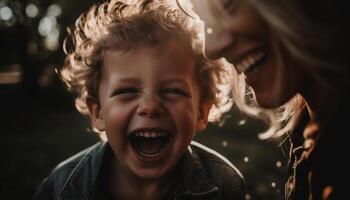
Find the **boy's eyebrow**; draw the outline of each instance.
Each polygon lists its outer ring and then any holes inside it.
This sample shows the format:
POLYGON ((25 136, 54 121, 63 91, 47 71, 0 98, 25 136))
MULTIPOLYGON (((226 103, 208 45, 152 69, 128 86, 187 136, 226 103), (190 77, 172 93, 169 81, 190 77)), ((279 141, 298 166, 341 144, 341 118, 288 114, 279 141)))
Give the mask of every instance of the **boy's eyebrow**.
POLYGON ((163 80, 162 83, 164 85, 175 83, 178 83, 186 86, 188 85, 186 81, 180 78, 170 78, 163 80))
MULTIPOLYGON (((180 78, 167 78, 165 79, 160 81, 161 85, 165 85, 178 84, 185 86, 189 86, 188 85, 187 81, 184 80, 180 78)), ((141 85, 143 81, 138 78, 129 77, 127 78, 122 78, 117 80, 118 85, 121 84, 128 84, 141 85)))
POLYGON ((131 77, 126 77, 128 78, 123 78, 119 79, 113 84, 114 86, 110 91, 110 97, 112 97, 119 88, 120 90, 120 87, 125 87, 126 85, 126 87, 130 86, 133 87, 137 87, 141 85, 142 84, 140 79, 131 77))
POLYGON ((117 81, 120 83, 129 83, 140 84, 141 82, 142 81, 138 78, 129 77, 127 78, 122 78, 117 81))

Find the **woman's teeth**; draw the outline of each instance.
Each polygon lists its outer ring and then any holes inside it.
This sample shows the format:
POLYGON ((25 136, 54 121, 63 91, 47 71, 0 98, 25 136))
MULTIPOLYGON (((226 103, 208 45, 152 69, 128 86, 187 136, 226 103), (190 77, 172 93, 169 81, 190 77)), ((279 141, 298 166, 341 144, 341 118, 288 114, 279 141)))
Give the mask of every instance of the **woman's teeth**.
POLYGON ((254 70, 254 68, 255 68, 262 64, 262 62, 266 56, 264 52, 263 51, 259 51, 259 52, 252 54, 251 54, 244 59, 236 65, 237 73, 240 74, 246 72, 250 72, 254 70))

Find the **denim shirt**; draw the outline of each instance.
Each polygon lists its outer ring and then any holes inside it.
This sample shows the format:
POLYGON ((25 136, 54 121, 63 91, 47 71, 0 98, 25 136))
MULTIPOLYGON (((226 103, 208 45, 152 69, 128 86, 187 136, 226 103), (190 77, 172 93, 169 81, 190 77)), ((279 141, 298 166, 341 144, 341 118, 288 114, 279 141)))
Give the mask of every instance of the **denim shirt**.
MULTIPOLYGON (((184 154, 177 165, 179 173, 176 176, 178 180, 171 180, 176 182, 175 187, 166 199, 200 199, 217 200, 221 199, 242 200, 245 198, 245 193, 243 179, 241 173, 225 158, 216 152, 196 142, 192 142, 188 149, 184 154)), ((105 164, 111 157, 106 155, 114 156, 108 143, 103 142, 99 142, 94 145, 84 150, 59 164, 48 177, 43 180, 34 197, 35 200, 44 200, 48 199, 63 200, 68 200, 72 199, 79 200, 84 200, 105 199, 100 188, 108 188, 105 186, 102 187, 98 182, 103 174, 105 164)))

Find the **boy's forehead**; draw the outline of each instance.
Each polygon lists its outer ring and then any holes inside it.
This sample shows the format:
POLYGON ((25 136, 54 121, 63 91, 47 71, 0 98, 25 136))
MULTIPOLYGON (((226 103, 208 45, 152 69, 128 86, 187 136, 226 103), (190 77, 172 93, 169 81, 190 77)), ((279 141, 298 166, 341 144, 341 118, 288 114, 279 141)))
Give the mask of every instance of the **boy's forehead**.
POLYGON ((174 34, 168 33, 163 33, 162 35, 158 35, 157 42, 148 42, 147 39, 138 41, 127 45, 123 45, 122 43, 118 42, 114 42, 111 40, 106 43, 108 43, 105 47, 104 52, 102 58, 104 62, 114 57, 124 57, 135 53, 141 50, 148 53, 146 55, 153 57, 155 60, 160 59, 167 53, 172 55, 172 57, 179 58, 187 57, 185 59, 195 60, 196 58, 194 50, 191 47, 184 39, 174 34), (105 56, 111 54, 113 54, 113 57, 109 56, 105 56))
POLYGON ((145 32, 142 36, 138 35, 140 33, 135 33, 135 30, 132 31, 128 30, 119 30, 119 27, 116 31, 111 30, 106 36, 103 42, 101 47, 103 51, 128 51, 144 45, 146 46, 155 47, 164 46, 169 40, 174 38, 178 38, 177 36, 171 33, 156 29, 154 32, 145 32))
POLYGON ((184 71, 191 72, 196 63, 196 57, 194 52, 186 45, 177 38, 172 36, 157 44, 153 45, 148 44, 143 42, 133 46, 130 50, 117 50, 113 49, 109 50, 104 53, 102 61, 103 65, 112 66, 115 68, 120 68, 126 71, 132 66, 133 66, 139 70, 147 69, 147 65, 152 65, 159 66, 158 69, 165 69, 174 73, 184 71))
POLYGON ((160 54, 155 56, 155 48, 151 48, 146 46, 141 46, 127 53, 115 52, 116 53, 111 52, 105 56, 107 61, 102 68, 102 79, 111 85, 130 84, 142 85, 142 87, 146 87, 173 85, 173 84, 188 87, 193 84, 198 86, 199 84, 196 73, 197 72, 194 58, 186 52, 177 52, 174 50, 165 51, 160 54))

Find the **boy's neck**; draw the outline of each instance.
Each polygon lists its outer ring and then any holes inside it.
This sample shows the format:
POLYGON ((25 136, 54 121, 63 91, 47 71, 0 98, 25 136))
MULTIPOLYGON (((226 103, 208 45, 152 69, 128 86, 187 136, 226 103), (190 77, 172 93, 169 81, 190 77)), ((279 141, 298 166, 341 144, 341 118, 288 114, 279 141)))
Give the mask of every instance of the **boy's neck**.
POLYGON ((171 180, 175 180, 174 175, 175 173, 173 172, 165 176, 158 179, 149 179, 141 178, 132 173, 129 169, 122 168, 117 162, 114 162, 112 167, 111 185, 110 191, 114 199, 127 199, 150 200, 165 199, 169 194, 175 183, 175 181, 168 181, 171 180))

